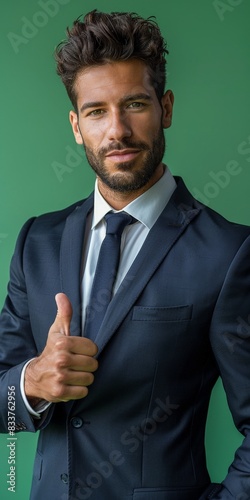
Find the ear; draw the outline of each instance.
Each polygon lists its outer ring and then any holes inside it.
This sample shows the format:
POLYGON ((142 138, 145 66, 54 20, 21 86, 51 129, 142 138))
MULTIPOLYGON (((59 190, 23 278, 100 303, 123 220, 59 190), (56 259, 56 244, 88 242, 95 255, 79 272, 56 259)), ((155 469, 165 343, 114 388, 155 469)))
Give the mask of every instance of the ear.
POLYGON ((69 118, 72 128, 73 133, 77 144, 83 144, 83 142, 79 127, 78 122, 78 116, 76 112, 71 110, 69 114, 69 118))
POLYGON ((168 90, 164 95, 161 100, 163 113, 162 116, 162 124, 163 128, 168 128, 171 126, 172 120, 173 109, 174 101, 174 95, 172 91, 168 90))

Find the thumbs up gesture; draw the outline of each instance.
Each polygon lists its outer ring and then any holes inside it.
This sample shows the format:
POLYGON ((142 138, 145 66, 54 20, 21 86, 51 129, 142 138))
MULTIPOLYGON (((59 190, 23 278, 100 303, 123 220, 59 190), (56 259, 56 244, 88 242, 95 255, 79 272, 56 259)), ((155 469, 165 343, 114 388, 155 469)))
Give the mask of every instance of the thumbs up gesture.
POLYGON ((98 368, 98 362, 94 357, 97 353, 97 346, 90 339, 82 337, 70 336, 70 324, 72 316, 72 307, 68 297, 64 294, 60 293, 55 296, 57 307, 57 314, 54 322, 50 328, 46 345, 41 355, 30 362, 25 371, 25 382, 24 387, 26 396, 32 406, 36 404, 39 400, 43 400, 51 402, 69 401, 86 397, 88 393, 88 386, 92 384, 94 380, 93 372, 98 368))

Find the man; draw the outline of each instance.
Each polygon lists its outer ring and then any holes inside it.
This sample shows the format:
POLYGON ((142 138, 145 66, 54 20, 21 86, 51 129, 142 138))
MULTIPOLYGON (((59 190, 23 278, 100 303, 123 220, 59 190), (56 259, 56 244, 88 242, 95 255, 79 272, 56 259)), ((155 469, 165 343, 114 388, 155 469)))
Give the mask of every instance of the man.
POLYGON ((136 15, 121 13, 106 14, 93 11, 75 22, 66 41, 56 49, 57 67, 74 107, 70 119, 76 142, 84 146, 88 160, 97 177, 95 192, 87 199, 61 211, 32 219, 26 223, 20 234, 12 262, 8 294, 1 316, 1 430, 8 433, 7 403, 9 391, 15 392, 15 430, 40 431, 31 495, 31 499, 73 500, 90 498, 94 500, 226 500, 250 498, 250 344, 247 332, 242 326, 248 317, 250 301, 249 228, 231 223, 193 199, 180 178, 174 179, 169 170, 162 162, 164 151, 164 130, 171 125, 174 98, 171 90, 165 91, 165 56, 167 51, 157 25, 136 15), (205 424, 211 391, 218 375, 222 377, 233 418, 244 439, 222 484, 211 484, 206 466, 204 443, 205 424), (125 220, 123 230, 109 230, 111 220, 125 220), (117 270, 114 265, 114 245, 121 254, 117 270))

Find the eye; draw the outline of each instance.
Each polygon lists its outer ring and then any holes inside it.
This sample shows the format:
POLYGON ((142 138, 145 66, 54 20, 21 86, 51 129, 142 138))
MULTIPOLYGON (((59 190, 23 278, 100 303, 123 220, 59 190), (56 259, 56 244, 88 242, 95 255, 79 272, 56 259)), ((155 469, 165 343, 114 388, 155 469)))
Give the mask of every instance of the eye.
POLYGON ((99 116, 103 114, 104 112, 104 110, 102 109, 96 109, 88 113, 88 116, 99 116))
POLYGON ((145 106, 146 105, 142 102, 135 101, 135 102, 130 103, 128 106, 128 108, 137 109, 139 109, 145 106))

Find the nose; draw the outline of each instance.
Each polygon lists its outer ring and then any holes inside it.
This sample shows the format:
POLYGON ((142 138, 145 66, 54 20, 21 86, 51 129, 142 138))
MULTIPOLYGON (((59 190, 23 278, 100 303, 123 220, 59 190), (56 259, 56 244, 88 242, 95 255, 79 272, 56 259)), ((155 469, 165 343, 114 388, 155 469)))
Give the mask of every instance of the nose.
POLYGON ((116 110, 111 113, 109 126, 107 134, 108 134, 108 139, 111 141, 120 141, 124 138, 127 137, 131 137, 132 133, 131 127, 129 123, 128 117, 124 116, 126 114, 119 110, 116 110))

